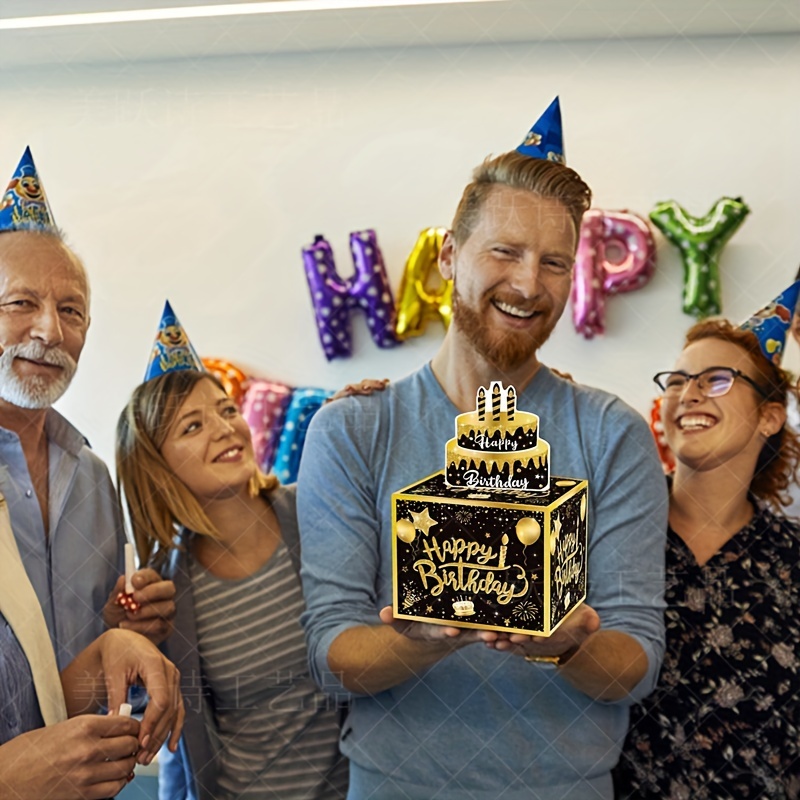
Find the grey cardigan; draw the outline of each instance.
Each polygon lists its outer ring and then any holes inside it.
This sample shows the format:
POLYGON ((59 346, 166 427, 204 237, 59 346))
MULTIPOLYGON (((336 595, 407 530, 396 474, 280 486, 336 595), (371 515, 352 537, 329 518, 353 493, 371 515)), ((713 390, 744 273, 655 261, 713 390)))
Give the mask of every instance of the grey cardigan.
MULTIPOLYGON (((218 769, 213 745, 208 733, 207 722, 213 715, 211 693, 203 678, 198 650, 192 587, 189 571, 187 544, 193 533, 183 528, 177 540, 178 547, 172 549, 162 571, 162 577, 174 581, 176 589, 176 613, 174 621, 174 632, 162 646, 164 653, 180 670, 186 717, 183 733, 178 752, 173 754, 163 747, 159 755, 159 800, 214 800, 218 769)), ((282 537, 298 574, 300 567, 300 550, 296 511, 296 493, 294 485, 287 487, 280 486, 267 495, 279 523, 282 537)))

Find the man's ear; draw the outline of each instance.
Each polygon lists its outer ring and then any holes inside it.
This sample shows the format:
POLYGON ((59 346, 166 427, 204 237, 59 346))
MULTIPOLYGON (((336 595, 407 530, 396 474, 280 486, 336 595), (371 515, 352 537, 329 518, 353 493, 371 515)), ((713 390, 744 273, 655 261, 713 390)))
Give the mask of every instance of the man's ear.
POLYGON ((442 276, 445 280, 453 280, 455 268, 456 243, 452 231, 447 231, 444 236, 441 248, 439 254, 439 269, 442 276))
POLYGON ((787 415, 785 406, 777 402, 767 402, 762 405, 760 412, 760 432, 767 438, 779 432, 783 427, 786 422, 787 415))

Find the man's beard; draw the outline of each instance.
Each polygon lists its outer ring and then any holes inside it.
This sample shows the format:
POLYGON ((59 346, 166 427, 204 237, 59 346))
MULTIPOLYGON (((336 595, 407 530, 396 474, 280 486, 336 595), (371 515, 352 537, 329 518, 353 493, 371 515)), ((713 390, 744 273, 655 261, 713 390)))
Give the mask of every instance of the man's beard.
MULTIPOLYGON (((481 356, 503 373, 514 371, 528 361, 532 360, 537 352, 549 338, 554 326, 538 330, 535 335, 527 331, 501 331, 494 329, 477 310, 465 302, 454 284, 453 293, 453 322, 481 356)), ((512 305, 523 306, 525 302, 515 298, 500 298, 512 305)))
POLYGON ((41 409, 48 408, 62 396, 68 387, 77 369, 77 363, 69 354, 58 348, 48 348, 35 340, 24 344, 8 345, 0 357, 0 399, 19 407, 30 409, 41 409), (21 377, 15 373, 13 364, 16 357, 43 362, 61 367, 60 371, 52 377, 37 375, 21 377))

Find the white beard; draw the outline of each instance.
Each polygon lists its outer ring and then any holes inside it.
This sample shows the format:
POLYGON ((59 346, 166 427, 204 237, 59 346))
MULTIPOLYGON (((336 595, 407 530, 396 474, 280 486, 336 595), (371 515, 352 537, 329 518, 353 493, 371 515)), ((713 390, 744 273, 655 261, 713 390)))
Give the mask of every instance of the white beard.
POLYGON ((77 362, 64 351, 58 348, 48 348, 36 341, 25 344, 7 346, 0 358, 0 398, 13 405, 28 409, 41 409, 48 408, 62 396, 70 384, 77 368, 77 362), (61 371, 55 377, 35 376, 21 377, 15 373, 13 365, 15 357, 21 357, 53 364, 62 367, 61 371))

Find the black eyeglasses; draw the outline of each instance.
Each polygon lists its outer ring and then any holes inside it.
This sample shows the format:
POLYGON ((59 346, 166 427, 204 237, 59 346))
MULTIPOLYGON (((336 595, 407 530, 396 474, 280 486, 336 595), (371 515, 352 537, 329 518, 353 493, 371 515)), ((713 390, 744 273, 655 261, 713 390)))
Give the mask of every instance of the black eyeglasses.
POLYGON ((723 396, 729 392, 736 378, 740 378, 747 382, 766 399, 768 398, 767 392, 747 375, 737 369, 726 367, 711 367, 695 374, 689 374, 683 371, 667 371, 656 374, 653 379, 665 395, 674 396, 682 394, 690 381, 694 379, 701 394, 705 397, 711 398, 723 396))

